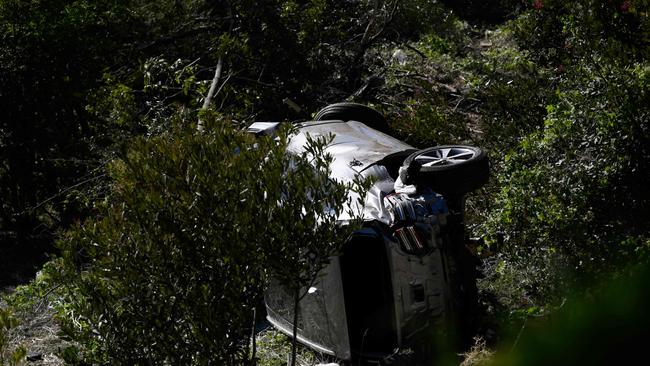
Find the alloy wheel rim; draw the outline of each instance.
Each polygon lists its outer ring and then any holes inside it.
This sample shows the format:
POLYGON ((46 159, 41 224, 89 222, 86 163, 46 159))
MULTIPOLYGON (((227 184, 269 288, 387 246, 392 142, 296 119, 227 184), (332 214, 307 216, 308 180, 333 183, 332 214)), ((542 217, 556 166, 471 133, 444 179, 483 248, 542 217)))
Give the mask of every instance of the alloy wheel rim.
POLYGON ((468 148, 460 147, 445 147, 443 148, 437 148, 415 157, 414 160, 418 160, 422 165, 422 167, 448 166, 450 165, 459 164, 470 160, 476 156, 476 152, 468 148))

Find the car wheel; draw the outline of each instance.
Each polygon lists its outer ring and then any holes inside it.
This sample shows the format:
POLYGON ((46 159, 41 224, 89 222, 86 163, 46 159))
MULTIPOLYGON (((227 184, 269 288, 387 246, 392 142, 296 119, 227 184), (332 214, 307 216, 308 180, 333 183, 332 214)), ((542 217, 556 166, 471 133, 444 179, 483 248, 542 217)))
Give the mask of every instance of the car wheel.
POLYGON ((319 111, 314 118, 315 121, 332 120, 339 120, 348 121, 352 120, 364 123, 367 126, 385 133, 389 132, 388 124, 384 116, 376 110, 363 104, 344 102, 329 105, 319 111))
POLYGON ((481 187, 486 183, 489 177, 489 163, 486 153, 481 149, 476 147, 460 145, 445 145, 424 149, 416 152, 405 159, 403 164, 408 167, 409 181, 418 184, 424 184, 441 194, 461 195, 481 187))

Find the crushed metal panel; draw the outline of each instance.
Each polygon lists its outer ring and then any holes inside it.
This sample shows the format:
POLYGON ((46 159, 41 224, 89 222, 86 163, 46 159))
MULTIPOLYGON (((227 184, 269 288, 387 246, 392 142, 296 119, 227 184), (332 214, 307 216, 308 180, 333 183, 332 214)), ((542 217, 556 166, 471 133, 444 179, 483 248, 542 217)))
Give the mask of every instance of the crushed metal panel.
POLYGON ((255 122, 248 127, 246 132, 251 133, 257 135, 272 135, 276 131, 280 124, 280 122, 255 122))
POLYGON ((371 165, 360 174, 365 177, 371 177, 374 179, 374 183, 366 193, 365 201, 362 213, 364 221, 369 221, 376 220, 386 225, 390 225, 391 221, 390 213, 383 202, 384 197, 393 191, 393 189, 395 182, 383 165, 371 165))
POLYGON ((422 329, 432 329, 432 325, 440 323, 445 318, 445 283, 440 250, 435 250, 421 258, 414 260, 413 256, 403 253, 396 242, 391 243, 390 258, 391 271, 393 278, 393 286, 395 305, 395 314, 398 332, 399 343, 403 344, 406 340, 412 340, 422 329))
POLYGON ((317 122, 309 122, 301 124, 297 135, 293 136, 289 143, 288 150, 294 153, 302 153, 306 144, 308 134, 312 137, 326 136, 334 133, 334 139, 325 151, 333 156, 333 161, 331 166, 332 172, 331 178, 343 181, 350 181, 364 169, 389 155, 406 150, 414 149, 413 147, 390 136, 370 128, 359 122, 353 121, 346 122, 340 121, 321 121, 317 122))
MULTIPOLYGON (((425 220, 428 224, 415 223, 413 227, 424 242, 428 252, 418 251, 424 255, 414 255, 408 252, 408 247, 401 242, 399 236, 386 240, 389 248, 389 258, 392 276, 395 305, 395 315, 397 324, 399 342, 414 341, 419 337, 426 334, 425 329, 433 329, 444 321, 447 311, 445 302, 448 297, 446 293, 446 278, 441 250, 443 242, 439 226, 445 224, 448 210, 445 200, 439 195, 432 193, 409 196, 407 203, 413 206, 413 211, 417 213, 417 220, 425 220)), ((392 216, 395 221, 391 224, 407 228, 412 225, 410 221, 399 223, 399 217, 393 205, 392 216)), ((390 204, 396 200, 386 197, 386 203, 390 204)))
POLYGON ((390 214, 383 203, 384 197, 392 191, 395 183, 385 167, 380 165, 371 165, 359 174, 367 178, 373 178, 374 182, 372 186, 367 191, 362 205, 359 204, 360 195, 356 192, 352 191, 348 193, 349 205, 338 215, 337 220, 341 223, 345 223, 351 219, 350 213, 361 214, 364 221, 369 222, 375 220, 388 225, 390 224, 391 220, 390 214))
POLYGON ((375 178, 375 183, 367 193, 363 205, 358 204, 359 194, 350 191, 350 206, 339 213, 338 221, 343 224, 350 220, 350 212, 361 213, 365 221, 376 220, 387 224, 389 220, 381 202, 382 198, 393 190, 394 182, 385 167, 374 164, 387 156, 406 151, 412 151, 413 147, 383 133, 368 127, 362 123, 354 121, 345 122, 338 120, 326 121, 306 122, 299 125, 298 133, 290 138, 288 149, 290 153, 299 154, 304 151, 308 136, 315 138, 334 133, 334 139, 324 150, 333 157, 330 178, 340 182, 350 182, 358 176, 375 178))
MULTIPOLYGON (((302 289, 308 292, 299 303, 298 332, 298 341, 321 352, 336 356, 342 359, 351 359, 351 353, 349 344, 346 312, 344 302, 339 257, 333 257, 328 265, 319 275, 317 280, 310 289, 302 289)), ((293 296, 290 291, 276 281, 273 281, 265 293, 265 299, 268 321, 281 331, 291 337, 293 320, 293 296)))

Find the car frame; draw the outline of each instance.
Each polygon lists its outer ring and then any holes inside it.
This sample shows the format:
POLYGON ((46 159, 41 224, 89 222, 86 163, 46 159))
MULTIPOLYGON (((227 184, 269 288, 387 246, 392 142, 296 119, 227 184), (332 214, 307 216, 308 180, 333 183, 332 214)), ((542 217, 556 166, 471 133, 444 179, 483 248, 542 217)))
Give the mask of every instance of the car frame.
MULTIPOLYGON (((362 209, 364 225, 343 244, 341 254, 333 257, 300 301, 297 331, 297 340, 315 350, 347 360, 359 357, 381 360, 399 348, 408 347, 425 348, 435 334, 452 334, 452 327, 457 326, 464 330, 472 327, 472 319, 476 312, 476 260, 465 245, 464 204, 465 194, 484 185, 488 178, 489 164, 485 152, 473 146, 447 145, 419 150, 385 133, 389 130, 383 116, 371 108, 356 103, 338 103, 327 107, 317 113, 315 120, 296 124, 297 134, 290 139, 288 153, 301 153, 309 138, 333 134, 333 140, 325 149, 333 158, 330 179, 348 183, 357 176, 373 177, 374 183, 367 193, 362 209)), ((283 286, 274 280, 264 295, 268 321, 280 331, 290 336, 293 332, 293 295, 283 286)), ((257 134, 272 134, 280 124, 275 122, 255 122, 247 131, 257 134)), ((349 217, 342 213, 339 219, 343 225, 349 217)))

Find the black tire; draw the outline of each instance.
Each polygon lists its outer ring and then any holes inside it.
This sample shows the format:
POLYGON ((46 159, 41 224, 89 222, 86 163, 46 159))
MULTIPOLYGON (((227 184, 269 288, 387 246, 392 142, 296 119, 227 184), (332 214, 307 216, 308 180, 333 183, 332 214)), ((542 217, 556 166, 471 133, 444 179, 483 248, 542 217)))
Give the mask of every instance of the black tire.
POLYGON ((385 133, 389 132, 388 124, 385 118, 381 113, 374 109, 365 105, 356 103, 343 102, 329 105, 319 111, 314 118, 315 121, 332 120, 339 120, 348 121, 352 120, 364 123, 367 126, 385 133))
POLYGON ((450 195, 461 195, 479 188, 488 182, 489 174, 489 163, 486 153, 481 149, 473 146, 455 145, 444 145, 421 150, 411 155, 405 159, 403 164, 408 167, 409 183, 428 185, 438 193, 450 195))

